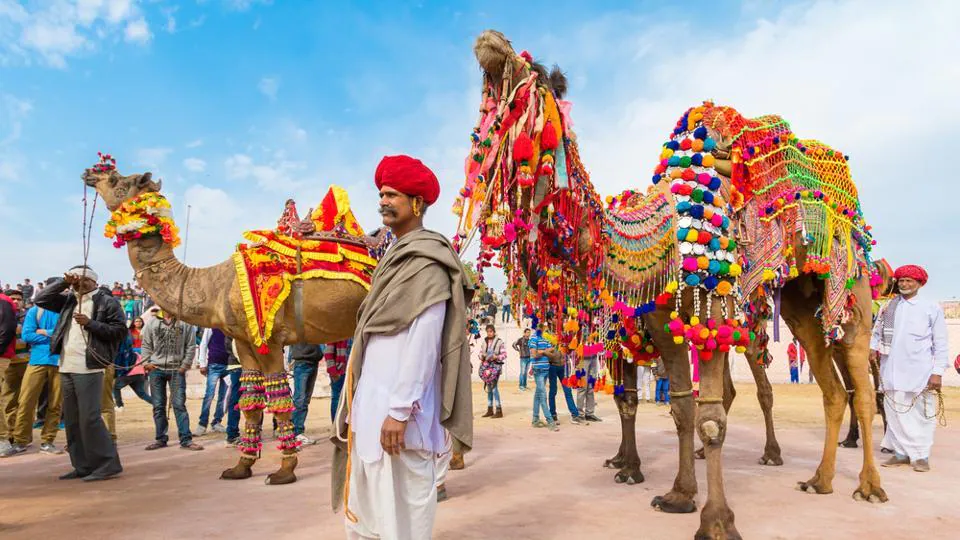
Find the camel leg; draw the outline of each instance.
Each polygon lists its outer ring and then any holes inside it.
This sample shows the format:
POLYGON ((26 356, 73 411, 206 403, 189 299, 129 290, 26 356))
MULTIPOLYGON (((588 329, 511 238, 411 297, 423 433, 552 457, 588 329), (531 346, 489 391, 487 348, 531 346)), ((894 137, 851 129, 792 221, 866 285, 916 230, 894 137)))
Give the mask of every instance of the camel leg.
POLYGON ((244 416, 245 424, 238 447, 240 451, 240 456, 237 464, 233 467, 222 472, 220 479, 233 480, 245 479, 252 476, 252 467, 260 455, 261 447, 261 432, 265 399, 263 382, 263 374, 258 356, 253 348, 247 343, 235 340, 239 360, 243 370, 240 379, 240 391, 241 395, 238 405, 244 416))
POLYGON ((678 345, 673 342, 672 336, 662 330, 668 318, 668 314, 660 311, 649 314, 646 323, 656 346, 667 369, 669 378, 671 414, 676 426, 679 443, 679 466, 672 489, 664 495, 655 497, 650 504, 656 509, 669 513, 691 513, 696 511, 696 503, 694 499, 697 492, 697 481, 695 476, 693 437, 695 413, 692 395, 692 383, 689 358, 685 343, 678 345))
POLYGON ((625 390, 617 403, 622 429, 622 439, 621 448, 623 452, 623 460, 619 471, 615 476, 615 482, 620 483, 626 483, 630 485, 643 482, 644 478, 641 471, 641 462, 637 448, 635 424, 638 403, 637 384, 637 365, 627 362, 624 366, 623 383, 625 390))
POLYGON ((858 303, 860 319, 856 329, 848 332, 841 346, 842 355, 852 380, 854 391, 854 403, 860 423, 863 445, 863 463, 859 478, 860 483, 852 496, 858 500, 867 500, 871 502, 885 502, 889 499, 881 486, 881 481, 874 459, 872 429, 876 393, 871 376, 871 368, 869 359, 870 323, 870 294, 866 278, 861 278, 855 291, 856 298, 861 299, 858 303))
MULTIPOLYGON (((736 396, 736 390, 732 378, 732 374, 729 363, 726 363, 724 367, 723 380, 724 385, 723 396, 723 404, 725 412, 729 414, 730 409, 736 396)), ((695 452, 695 459, 701 460, 705 459, 705 452, 702 446, 695 452)))
POLYGON ((848 432, 846 438, 838 444, 840 447, 849 448, 857 448, 860 435, 857 414, 854 404, 853 384, 845 362, 842 357, 839 357, 839 351, 835 351, 835 363, 840 373, 847 395, 847 407, 850 412, 850 422, 848 432))
POLYGON ((766 441, 763 455, 759 460, 760 465, 779 466, 783 464, 780 447, 775 434, 772 409, 773 405, 773 391, 767 375, 767 370, 757 362, 757 355, 747 354, 747 360, 757 387, 757 397, 763 413, 766 432, 766 441))
MULTIPOLYGON (((605 460, 604 465, 605 468, 615 469, 619 469, 623 468, 625 460, 625 443, 626 439, 625 434, 628 430, 626 417, 622 414, 618 414, 620 419, 622 432, 621 436, 621 440, 617 454, 612 458, 605 460)), ((618 413, 622 410, 624 406, 622 403, 623 399, 623 395, 614 395, 614 402, 617 407, 618 413)))
POLYGON ((847 402, 845 389, 833 366, 832 357, 832 348, 826 347, 819 320, 814 316, 817 303, 803 295, 800 288, 791 283, 784 290, 782 298, 782 309, 783 319, 806 351, 810 367, 822 392, 826 429, 822 459, 813 477, 804 482, 798 482, 799 489, 811 493, 824 494, 833 493, 832 482, 835 474, 836 457, 839 435, 847 402))
POLYGON ((281 466, 277 471, 268 475, 265 480, 266 485, 280 485, 294 483, 296 480, 295 469, 298 463, 297 455, 299 444, 295 437, 293 424, 291 419, 294 408, 289 384, 287 378, 287 373, 282 369, 282 359, 278 370, 268 372, 265 376, 266 384, 267 406, 266 410, 274 415, 277 422, 277 434, 278 448, 281 452, 281 466))
MULTIPOLYGON (((626 416, 620 411, 624 410, 625 405, 622 403, 626 395, 614 393, 613 399, 618 411, 618 415, 621 423, 621 442, 617 454, 612 458, 605 460, 604 467, 614 469, 620 469, 624 468, 626 450, 625 452, 626 439, 625 435, 628 429, 626 416)), ((619 364, 625 364, 621 359, 619 364)))
POLYGON ((722 467, 722 448, 727 430, 727 417, 724 405, 724 366, 727 362, 727 354, 714 354, 712 359, 700 362, 701 384, 697 420, 697 431, 705 450, 707 466, 708 495, 701 514, 701 523, 694 539, 741 539, 740 535, 735 526, 733 512, 728 506, 725 495, 722 467))

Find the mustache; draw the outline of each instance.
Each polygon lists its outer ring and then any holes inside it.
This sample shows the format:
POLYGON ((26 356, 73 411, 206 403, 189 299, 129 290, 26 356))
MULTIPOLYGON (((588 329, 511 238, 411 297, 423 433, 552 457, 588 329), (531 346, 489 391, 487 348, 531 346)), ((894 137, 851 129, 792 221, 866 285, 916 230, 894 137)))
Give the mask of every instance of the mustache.
POLYGON ((383 216, 391 216, 395 217, 396 215, 396 210, 388 206, 381 206, 378 211, 379 214, 383 216))

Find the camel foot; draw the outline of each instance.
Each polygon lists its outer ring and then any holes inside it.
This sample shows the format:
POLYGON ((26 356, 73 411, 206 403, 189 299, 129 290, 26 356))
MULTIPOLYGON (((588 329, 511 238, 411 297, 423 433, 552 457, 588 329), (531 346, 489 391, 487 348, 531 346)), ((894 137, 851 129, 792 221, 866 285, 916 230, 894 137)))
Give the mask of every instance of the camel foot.
POLYGON ((615 482, 619 484, 624 482, 628 485, 632 485, 644 482, 644 477, 640 469, 639 463, 636 465, 625 465, 615 476, 615 482))
POLYGON ((463 453, 453 452, 449 466, 449 470, 461 470, 465 468, 464 456, 463 453))
POLYGON ((708 501, 701 514, 700 526, 695 536, 695 540, 741 540, 741 535, 737 530, 734 523, 734 514, 725 503, 713 503, 708 501))
POLYGON ((702 447, 695 451, 694 455, 695 459, 701 460, 705 459, 705 451, 703 447, 702 447))
POLYGON ((693 513, 697 511, 696 503, 691 496, 684 495, 674 491, 672 491, 663 496, 657 496, 652 499, 651 506, 657 510, 667 513, 693 513))
POLYGON ((765 453, 758 461, 759 465, 774 466, 779 466, 783 465, 783 461, 782 457, 778 454, 774 454, 769 452, 765 452, 765 453))
POLYGON ((256 460, 245 458, 240 458, 239 462, 232 468, 224 470, 221 474, 220 479, 229 480, 240 480, 250 478, 252 475, 252 467, 256 460))
POLYGON ((879 485, 875 485, 870 482, 866 483, 863 483, 854 491, 853 496, 854 500, 859 501, 866 501, 872 503, 886 503, 889 499, 884 490, 879 485))
POLYGON ((832 485, 826 485, 820 481, 819 477, 815 476, 814 478, 805 482, 797 482, 797 489, 810 494, 829 494, 833 492, 832 485))
POLYGON ((280 469, 277 471, 268 475, 264 481, 266 485, 282 485, 294 483, 297 479, 294 471, 297 465, 297 459, 296 454, 292 456, 285 456, 282 460, 280 469))
POLYGON ((841 442, 840 442, 838 446, 844 448, 858 448, 858 444, 856 439, 848 439, 841 442))

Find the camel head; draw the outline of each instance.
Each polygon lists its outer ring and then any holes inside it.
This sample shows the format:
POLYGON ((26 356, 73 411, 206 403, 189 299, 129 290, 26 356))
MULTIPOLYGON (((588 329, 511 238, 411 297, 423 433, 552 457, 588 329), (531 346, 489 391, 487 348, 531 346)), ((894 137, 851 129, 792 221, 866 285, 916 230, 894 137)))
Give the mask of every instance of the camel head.
POLYGON ((111 211, 116 210, 122 203, 143 193, 160 191, 162 182, 152 180, 152 173, 149 172, 124 176, 120 174, 107 156, 108 160, 106 165, 102 158, 100 163, 85 170, 82 176, 84 184, 95 189, 111 211))

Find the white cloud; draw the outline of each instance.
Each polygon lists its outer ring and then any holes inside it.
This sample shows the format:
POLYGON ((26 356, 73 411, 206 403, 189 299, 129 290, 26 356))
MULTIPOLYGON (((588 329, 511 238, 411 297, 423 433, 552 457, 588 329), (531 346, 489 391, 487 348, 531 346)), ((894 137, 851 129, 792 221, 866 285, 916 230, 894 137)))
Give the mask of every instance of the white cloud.
POLYGON ((22 131, 22 121, 32 111, 33 107, 31 102, 14 96, 9 94, 0 94, 0 117, 3 121, 0 125, 0 147, 8 145, 16 141, 20 138, 22 131))
POLYGON ((127 24, 124 31, 125 40, 129 42, 143 44, 149 42, 152 37, 149 27, 145 19, 142 17, 127 24))
POLYGON ((187 148, 196 148, 202 146, 205 142, 201 139, 196 139, 194 140, 189 142, 185 144, 186 149, 187 148))
POLYGON ((198 158, 188 158, 183 161, 183 166, 189 171, 197 173, 201 173, 205 171, 207 163, 203 160, 198 158))
POLYGON ((228 9, 239 11, 245 11, 258 4, 267 5, 272 4, 272 0, 223 0, 228 9))
POLYGON ((303 186, 308 182, 301 176, 307 168, 306 163, 287 159, 282 154, 276 155, 267 164, 258 164, 248 154, 234 154, 225 160, 224 165, 227 178, 239 180, 254 180, 261 189, 268 190, 283 190, 292 191, 303 186))
POLYGON ((0 63, 32 63, 35 57, 51 67, 64 68, 69 57, 94 50, 100 41, 109 41, 112 34, 124 35, 126 41, 141 44, 149 41, 149 29, 136 0, 82 0, 27 3, 23 5, 7 0, 0 0, 0 63))
POLYGON ((275 100, 276 98, 280 83, 278 79, 274 77, 262 77, 258 84, 258 90, 271 100, 275 100))
POLYGON ((221 189, 208 187, 200 184, 195 184, 187 189, 184 196, 185 203, 191 206, 191 226, 210 228, 231 225, 236 218, 240 217, 242 212, 237 202, 221 189))
POLYGON ((135 155, 134 164, 150 168, 160 168, 172 152, 172 148, 160 147, 155 147, 151 148, 141 148, 136 150, 135 155))

